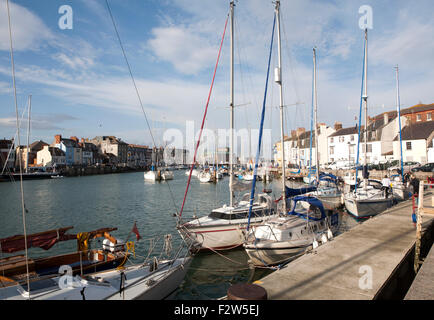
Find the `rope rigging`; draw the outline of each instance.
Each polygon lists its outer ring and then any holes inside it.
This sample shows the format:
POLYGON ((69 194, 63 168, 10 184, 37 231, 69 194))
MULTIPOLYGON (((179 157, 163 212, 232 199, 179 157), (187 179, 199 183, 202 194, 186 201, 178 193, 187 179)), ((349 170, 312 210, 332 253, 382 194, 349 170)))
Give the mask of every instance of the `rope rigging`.
MULTIPOLYGON (((108 0, 105 0, 106 4, 113 27, 121 49, 125 62, 137 96, 138 100, 148 128, 153 144, 154 148, 156 148, 156 144, 155 139, 153 135, 151 127, 148 120, 139 91, 134 77, 132 71, 131 66, 129 62, 119 33, 110 7, 108 0)), ((175 209, 177 212, 177 209, 173 194, 168 181, 166 179, 166 184, 167 184, 171 199, 175 209)))
POLYGON ((182 215, 189 188, 191 180, 193 170, 196 162, 197 152, 198 151, 202 134, 206 118, 209 104, 214 84, 216 74, 218 66, 223 45, 225 35, 229 18, 229 13, 226 19, 224 30, 221 41, 219 50, 215 67, 209 92, 203 117, 200 131, 195 150, 192 164, 190 170, 187 184, 182 204, 180 211, 178 215, 178 219, 180 220, 182 215))
MULTIPOLYGON (((13 90, 14 96, 15 111, 16 117, 17 133, 18 145, 21 145, 20 141, 20 137, 18 112, 17 95, 15 75, 15 70, 13 48, 12 33, 11 22, 11 18, 9 4, 9 0, 6 0, 8 19, 9 38, 10 46, 11 65, 12 73, 13 90)), ((30 298, 30 288, 29 269, 28 252, 26 226, 26 212, 24 198, 24 192, 22 172, 22 152, 19 152, 20 183, 21 198, 22 212, 22 216, 24 236, 25 251, 26 267, 26 273, 27 287, 29 294, 29 300, 30 298)))

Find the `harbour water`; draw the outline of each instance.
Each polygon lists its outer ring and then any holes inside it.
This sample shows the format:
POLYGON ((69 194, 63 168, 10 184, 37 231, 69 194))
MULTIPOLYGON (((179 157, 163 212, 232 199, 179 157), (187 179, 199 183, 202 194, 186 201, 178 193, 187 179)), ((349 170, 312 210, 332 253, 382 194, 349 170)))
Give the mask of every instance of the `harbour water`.
MULTIPOLYGON (((155 242, 162 244, 162 235, 172 234, 172 242, 174 251, 182 241, 175 228, 176 221, 173 215, 181 206, 187 180, 184 170, 174 171, 174 179, 169 182, 150 182, 144 181, 142 172, 75 177, 59 179, 23 181, 26 212, 26 225, 28 234, 69 226, 74 226, 70 233, 90 231, 105 227, 118 227, 111 235, 121 239, 134 239, 135 235, 130 233, 135 220, 142 239, 135 245, 136 257, 132 262, 139 263, 148 255, 150 247, 156 245, 153 254, 159 254, 163 247, 155 242)), ((259 279, 272 271, 267 269, 250 269, 247 262, 248 258, 243 249, 217 253, 202 253, 195 256, 184 282, 174 294, 173 299, 215 299, 224 295, 231 284, 259 279)), ((209 213, 212 209, 228 203, 228 177, 217 183, 201 183, 193 176, 183 216, 187 218, 196 215, 200 217, 209 213)), ((19 182, 0 183, 0 238, 23 233, 22 211, 19 182)), ((48 251, 33 248, 29 250, 29 257, 39 257, 76 251, 76 241, 60 242, 48 251)), ((349 215, 341 213, 341 223, 340 232, 344 232, 358 223, 349 215)), ((273 190, 276 197, 280 196, 278 191, 280 186, 277 180, 266 186, 273 190)), ((258 181, 257 192, 265 187, 258 181)), ((102 243, 93 243, 93 247, 100 247, 102 243)))

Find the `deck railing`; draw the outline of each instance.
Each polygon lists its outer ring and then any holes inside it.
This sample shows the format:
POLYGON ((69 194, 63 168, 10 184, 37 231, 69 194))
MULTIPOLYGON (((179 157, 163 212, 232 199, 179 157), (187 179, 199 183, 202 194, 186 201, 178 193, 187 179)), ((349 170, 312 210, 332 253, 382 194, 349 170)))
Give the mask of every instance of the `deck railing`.
POLYGON ((423 217, 431 216, 434 217, 434 194, 432 197, 432 202, 430 207, 424 207, 424 185, 428 185, 432 186, 434 184, 427 184, 422 180, 419 185, 418 205, 416 225, 416 235, 415 252, 414 269, 416 274, 422 262, 420 256, 420 252, 422 233, 422 229, 423 217))

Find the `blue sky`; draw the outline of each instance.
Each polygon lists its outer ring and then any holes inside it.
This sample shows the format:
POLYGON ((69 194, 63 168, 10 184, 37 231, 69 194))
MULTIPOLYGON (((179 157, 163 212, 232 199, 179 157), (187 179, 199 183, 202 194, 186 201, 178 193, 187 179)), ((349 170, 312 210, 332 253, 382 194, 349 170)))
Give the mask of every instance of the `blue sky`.
MULTIPOLYGON (((402 107, 433 102, 434 74, 434 22, 431 17, 434 7, 433 1, 356 1, 282 0, 282 50, 285 104, 302 103, 286 108, 286 131, 310 124, 312 69, 312 46, 318 47, 318 89, 319 121, 332 125, 339 120, 346 126, 354 125, 359 105, 363 51, 363 31, 358 27, 360 5, 370 5, 373 9, 373 29, 369 31, 369 102, 371 115, 395 108, 395 81, 394 66, 399 63, 402 107)), ((21 113, 26 103, 28 94, 32 94, 32 140, 41 139, 51 143, 55 134, 92 138, 98 135, 117 135, 129 143, 151 144, 151 139, 110 19, 104 0, 52 0, 34 1, 16 0, 11 3, 12 24, 19 108, 21 113), (58 27, 59 7, 66 4, 73 8, 73 30, 62 30, 58 27)), ((187 120, 194 120, 198 128, 203 113, 220 40, 229 6, 228 0, 109 0, 128 57, 157 143, 161 143, 162 132, 169 128, 183 129, 187 120)), ((235 10, 235 105, 245 105, 236 108, 236 128, 258 128, 264 88, 268 47, 270 40, 274 10, 273 2, 262 0, 239 0, 235 10)), ((6 8, 6 0, 0 0, 0 137, 13 137, 16 131, 15 112, 13 101, 6 8)), ((209 129, 227 128, 229 121, 229 37, 227 33, 206 124, 209 129)), ((270 81, 266 127, 273 129, 273 139, 279 138, 278 90, 270 81)), ((272 62, 276 65, 275 53, 272 62)))

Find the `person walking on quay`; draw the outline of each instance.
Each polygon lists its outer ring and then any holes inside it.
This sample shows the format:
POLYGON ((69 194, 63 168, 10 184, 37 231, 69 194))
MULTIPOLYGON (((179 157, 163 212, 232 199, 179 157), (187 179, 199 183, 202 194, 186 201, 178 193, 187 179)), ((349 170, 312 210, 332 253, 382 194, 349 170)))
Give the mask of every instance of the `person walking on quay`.
POLYGON ((385 194, 385 198, 387 199, 388 197, 391 184, 391 181, 387 175, 386 174, 382 180, 382 189, 384 190, 385 194))
POLYGON ((419 179, 413 174, 411 174, 410 181, 410 185, 412 186, 413 190, 413 194, 416 195, 418 194, 419 190, 419 179))

